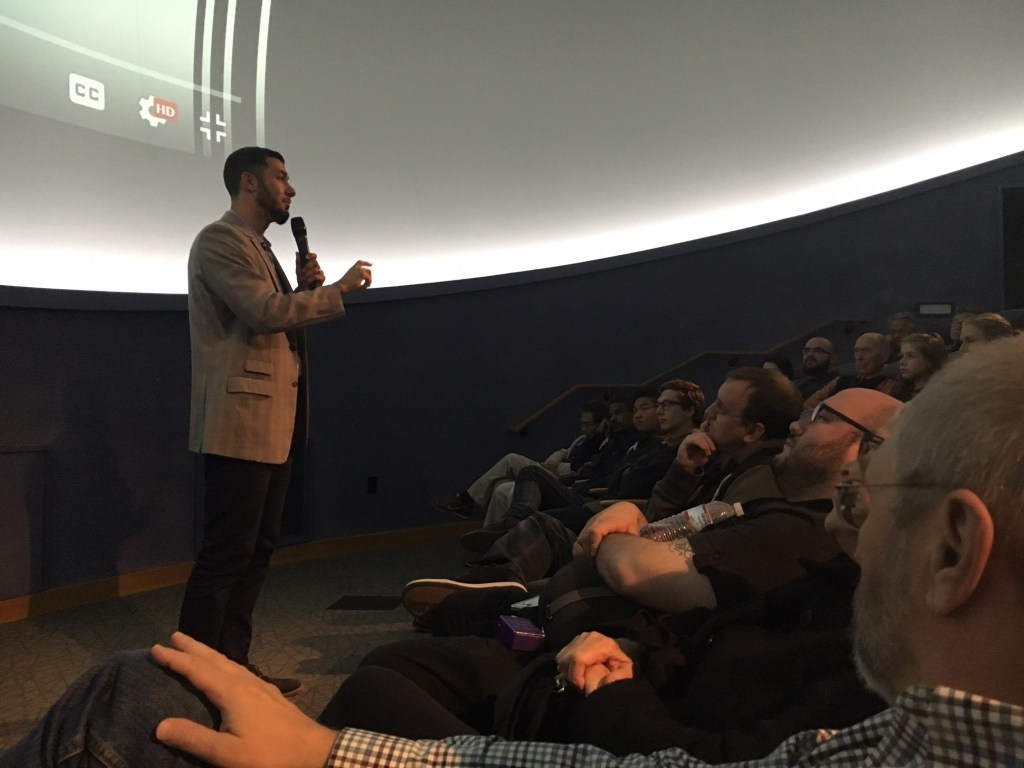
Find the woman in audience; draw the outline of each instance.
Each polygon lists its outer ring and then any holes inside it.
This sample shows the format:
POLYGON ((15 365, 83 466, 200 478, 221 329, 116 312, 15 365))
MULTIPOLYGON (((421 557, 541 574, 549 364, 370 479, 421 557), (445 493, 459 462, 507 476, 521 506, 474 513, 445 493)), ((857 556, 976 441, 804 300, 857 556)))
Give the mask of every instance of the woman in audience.
POLYGON ((893 393, 894 397, 904 402, 908 401, 921 390, 933 374, 944 365, 948 358, 948 352, 941 336, 933 333, 912 333, 903 338, 900 345, 899 384, 893 393))
POLYGON ((968 352, 973 345, 980 345, 996 339, 1016 335, 1017 331, 1012 326, 1003 316, 992 312, 987 312, 976 315, 963 323, 960 334, 961 352, 968 352))

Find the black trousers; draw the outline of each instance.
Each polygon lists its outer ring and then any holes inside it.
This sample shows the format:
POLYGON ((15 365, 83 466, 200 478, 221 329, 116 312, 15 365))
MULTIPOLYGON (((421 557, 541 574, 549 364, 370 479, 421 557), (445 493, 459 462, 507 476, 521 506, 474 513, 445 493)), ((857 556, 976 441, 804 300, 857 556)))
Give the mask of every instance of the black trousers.
POLYGON ((359 670, 337 692, 320 717, 321 722, 335 728, 353 726, 414 738, 431 737, 437 738, 460 733, 493 733, 495 699, 516 677, 533 654, 509 650, 497 640, 477 637, 422 637, 387 644, 369 652, 361 662, 359 670), (382 681, 380 668, 391 671, 390 685, 355 684, 367 680, 382 681), (410 695, 417 706, 410 706, 404 695, 410 695))
POLYGON ((205 518, 203 542, 187 584, 179 619, 179 629, 219 651, 240 664, 247 664, 252 635, 252 612, 268 571, 270 558, 279 537, 291 468, 291 458, 281 466, 207 454, 202 456, 205 487, 205 518))
POLYGON ((396 735, 411 739, 441 739, 456 735, 477 734, 476 730, 456 717, 414 683, 396 671, 378 666, 360 666, 354 673, 348 676, 317 719, 322 724, 334 730, 350 727, 396 735))

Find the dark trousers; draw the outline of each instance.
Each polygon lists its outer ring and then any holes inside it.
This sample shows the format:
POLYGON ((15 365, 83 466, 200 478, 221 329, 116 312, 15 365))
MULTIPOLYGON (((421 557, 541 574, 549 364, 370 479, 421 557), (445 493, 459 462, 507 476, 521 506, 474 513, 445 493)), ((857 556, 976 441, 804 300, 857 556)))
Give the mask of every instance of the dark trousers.
POLYGON ((378 666, 364 665, 348 676, 317 719, 322 724, 334 730, 350 727, 390 734, 412 739, 441 739, 456 735, 478 733, 478 731, 460 720, 415 683, 394 670, 378 666))
POLYGON ((574 531, 550 513, 540 512, 523 519, 493 544, 478 563, 482 566, 495 566, 507 569, 525 584, 553 575, 560 568, 573 560, 572 551, 576 538, 574 531))
POLYGON ((537 465, 531 465, 522 469, 516 477, 508 513, 510 517, 524 518, 541 510, 557 509, 580 506, 588 500, 563 484, 559 478, 544 467, 537 465))
MULTIPOLYGON (((471 732, 493 733, 494 707, 498 695, 514 680, 533 654, 509 650, 497 640, 477 637, 421 637, 387 644, 371 651, 360 663, 360 668, 385 668, 393 673, 393 683, 400 676, 407 681, 396 687, 377 685, 375 694, 369 685, 342 686, 320 717, 321 722, 336 728, 347 725, 417 738, 426 733, 437 736, 471 732), (408 704, 402 696, 413 691, 415 695, 408 704)), ((377 671, 370 679, 381 680, 377 671)))
POLYGON ((280 466, 206 454, 202 456, 205 487, 205 520, 203 542, 187 584, 179 619, 179 630, 216 649, 240 664, 247 664, 252 634, 252 613, 267 573, 270 559, 279 536, 291 468, 291 458, 280 466))

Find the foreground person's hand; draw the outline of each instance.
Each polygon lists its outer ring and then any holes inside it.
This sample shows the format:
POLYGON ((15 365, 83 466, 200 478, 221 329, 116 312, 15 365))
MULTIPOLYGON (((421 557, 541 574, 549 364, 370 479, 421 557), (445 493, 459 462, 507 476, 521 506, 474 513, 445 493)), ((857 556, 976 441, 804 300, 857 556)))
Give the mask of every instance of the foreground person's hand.
POLYGON ((564 680, 587 695, 611 682, 633 678, 633 661, 615 640, 598 632, 584 632, 577 636, 556 655, 557 670, 564 680))
POLYGON ((262 681, 246 669, 203 644, 177 631, 171 638, 170 647, 155 645, 151 653, 157 663, 183 676, 208 698, 221 713, 223 724, 219 732, 182 718, 167 718, 157 725, 155 737, 163 743, 193 755, 219 768, 322 768, 325 764, 337 734, 313 721, 283 697, 275 687, 262 681))

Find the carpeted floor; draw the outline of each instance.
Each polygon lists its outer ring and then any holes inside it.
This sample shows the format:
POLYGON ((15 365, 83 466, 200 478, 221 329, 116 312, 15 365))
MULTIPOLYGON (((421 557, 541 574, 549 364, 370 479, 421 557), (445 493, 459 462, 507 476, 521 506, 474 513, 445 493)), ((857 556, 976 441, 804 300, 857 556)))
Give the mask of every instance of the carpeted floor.
MULTIPOLYGON (((410 579, 428 576, 449 576, 459 571, 464 554, 455 541, 442 541, 272 567, 255 614, 256 635, 250 660, 270 675, 298 677, 306 688, 294 701, 305 712, 316 717, 341 682, 371 647, 413 635, 409 615, 396 603, 402 587, 410 579)), ((74 679, 114 651, 148 646, 166 639, 175 626, 183 587, 174 587, 0 625, 0 754, 22 737, 74 679)))

